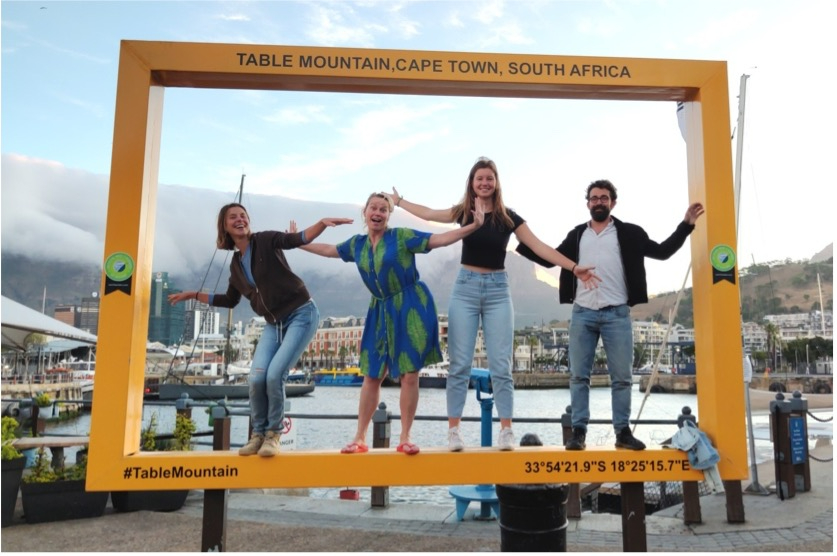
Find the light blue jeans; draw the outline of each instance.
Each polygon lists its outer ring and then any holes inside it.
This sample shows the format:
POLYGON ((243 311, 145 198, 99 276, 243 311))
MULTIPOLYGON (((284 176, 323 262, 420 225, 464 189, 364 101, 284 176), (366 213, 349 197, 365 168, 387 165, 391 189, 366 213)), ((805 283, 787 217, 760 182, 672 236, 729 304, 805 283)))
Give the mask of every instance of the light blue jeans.
POLYGON ((611 395, 613 428, 618 432, 630 425, 631 401, 631 373, 633 354, 632 328, 629 305, 620 305, 598 310, 586 309, 574 303, 569 331, 570 387, 573 428, 581 428, 586 430, 590 417, 589 401, 590 379, 597 345, 600 337, 607 357, 607 365, 611 380, 611 395))
POLYGON ((498 271, 487 273, 478 273, 462 268, 459 273, 453 288, 449 308, 448 348, 450 364, 446 393, 448 417, 461 418, 467 394, 477 335, 481 319, 484 334, 494 399, 499 418, 511 419, 513 415, 513 392, 512 363, 514 314, 508 279, 507 271, 498 271))
POLYGON ((250 407, 253 433, 264 434, 268 431, 281 432, 284 417, 285 395, 285 384, 290 368, 294 366, 309 343, 316 333, 319 322, 319 310, 312 299, 293 312, 283 321, 277 324, 266 324, 257 344, 252 363, 249 377, 250 407))

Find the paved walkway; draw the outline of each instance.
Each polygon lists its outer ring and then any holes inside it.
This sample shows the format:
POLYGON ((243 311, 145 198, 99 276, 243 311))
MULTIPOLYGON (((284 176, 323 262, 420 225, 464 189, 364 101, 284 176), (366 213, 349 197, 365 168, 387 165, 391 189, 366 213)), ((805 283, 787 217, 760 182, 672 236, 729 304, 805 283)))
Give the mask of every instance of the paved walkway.
MULTIPOLYGON (((500 551, 500 525, 495 521, 473 520, 479 506, 472 504, 463 521, 457 521, 452 500, 450 505, 394 504, 385 509, 370 509, 368 502, 322 499, 248 491, 229 494, 226 548, 230 552, 394 551, 423 552, 500 551)), ((833 462, 811 461, 812 490, 783 501, 776 495, 744 494, 745 524, 727 524, 724 495, 712 495, 701 497, 702 524, 685 526, 682 521, 682 506, 676 506, 646 517, 648 551, 661 552, 718 552, 722 551, 769 552, 833 552, 833 462)), ((31 525, 25 523, 18 506, 14 525, 2 530, 2 551, 143 552, 171 551, 194 552, 201 549, 203 498, 201 491, 193 491, 184 509, 171 513, 141 512, 126 514, 108 512, 103 518, 31 525)), ((568 520, 567 551, 597 552, 622 550, 621 515, 585 514, 580 520, 568 520)), ((759 484, 769 487, 775 479, 772 462, 758 466, 759 484)), ((823 461, 832 458, 831 442, 811 450, 811 455, 823 461)))

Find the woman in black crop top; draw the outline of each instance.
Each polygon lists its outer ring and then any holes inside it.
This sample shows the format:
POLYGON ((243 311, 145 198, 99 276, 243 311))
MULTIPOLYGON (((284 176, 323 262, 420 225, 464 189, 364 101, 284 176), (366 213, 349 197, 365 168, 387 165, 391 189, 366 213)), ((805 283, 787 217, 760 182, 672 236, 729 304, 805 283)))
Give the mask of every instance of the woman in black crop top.
POLYGON ((436 210, 405 200, 394 187, 391 197, 394 204, 425 220, 443 223, 457 223, 461 226, 469 224, 477 197, 483 201, 485 209, 485 224, 462 241, 461 269, 453 289, 449 306, 449 328, 448 345, 450 368, 447 381, 448 443, 450 451, 462 451, 464 447, 459 428, 468 388, 478 330, 482 324, 495 403, 501 423, 498 445, 501 450, 513 450, 515 441, 512 429, 513 403, 512 359, 514 327, 514 315, 507 274, 504 267, 507 245, 512 234, 540 256, 556 265, 571 271, 589 287, 595 287, 596 276, 590 267, 579 266, 537 238, 522 218, 504 204, 496 165, 492 160, 482 157, 471 167, 462 201, 448 209, 436 210))

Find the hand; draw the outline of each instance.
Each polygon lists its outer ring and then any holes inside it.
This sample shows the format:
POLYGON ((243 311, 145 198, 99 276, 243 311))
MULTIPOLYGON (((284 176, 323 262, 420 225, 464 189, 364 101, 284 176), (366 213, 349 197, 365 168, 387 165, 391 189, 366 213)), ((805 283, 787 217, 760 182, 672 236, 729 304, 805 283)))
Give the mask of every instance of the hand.
POLYGON ((703 214, 705 209, 701 203, 692 203, 688 208, 685 215, 684 220, 687 224, 694 225, 698 218, 703 214))
POLYGON ((168 295, 168 301, 172 306, 182 301, 191 299, 195 299, 195 292, 181 292, 168 295))
POLYGON ((585 289, 594 289, 598 287, 597 282, 602 282, 601 278, 592 271, 596 266, 584 266, 576 265, 572 271, 573 275, 583 282, 585 289))
POLYGON ((397 191, 395 187, 393 187, 393 193, 388 195, 390 200, 394 206, 398 206, 402 199, 402 197, 397 191))
POLYGON ((348 218, 324 218, 319 221, 323 224, 328 227, 332 227, 345 224, 351 224, 355 220, 348 218))
POLYGON ((473 216, 475 227, 479 228, 483 225, 485 218, 485 201, 480 198, 476 198, 475 209, 471 211, 473 216))
POLYGON ((290 220, 290 224, 288 229, 286 229, 286 233, 295 233, 298 231, 296 222, 294 220, 290 220))

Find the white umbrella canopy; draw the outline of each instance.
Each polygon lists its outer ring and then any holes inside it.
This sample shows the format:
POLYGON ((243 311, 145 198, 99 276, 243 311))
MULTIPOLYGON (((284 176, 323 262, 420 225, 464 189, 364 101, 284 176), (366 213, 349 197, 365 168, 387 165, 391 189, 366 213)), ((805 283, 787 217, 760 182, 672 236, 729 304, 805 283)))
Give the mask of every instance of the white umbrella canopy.
POLYGON ((2 306, 0 306, 0 322, 2 326, 2 347, 26 351, 26 339, 34 333, 92 344, 97 342, 96 336, 33 310, 2 295, 2 306))

